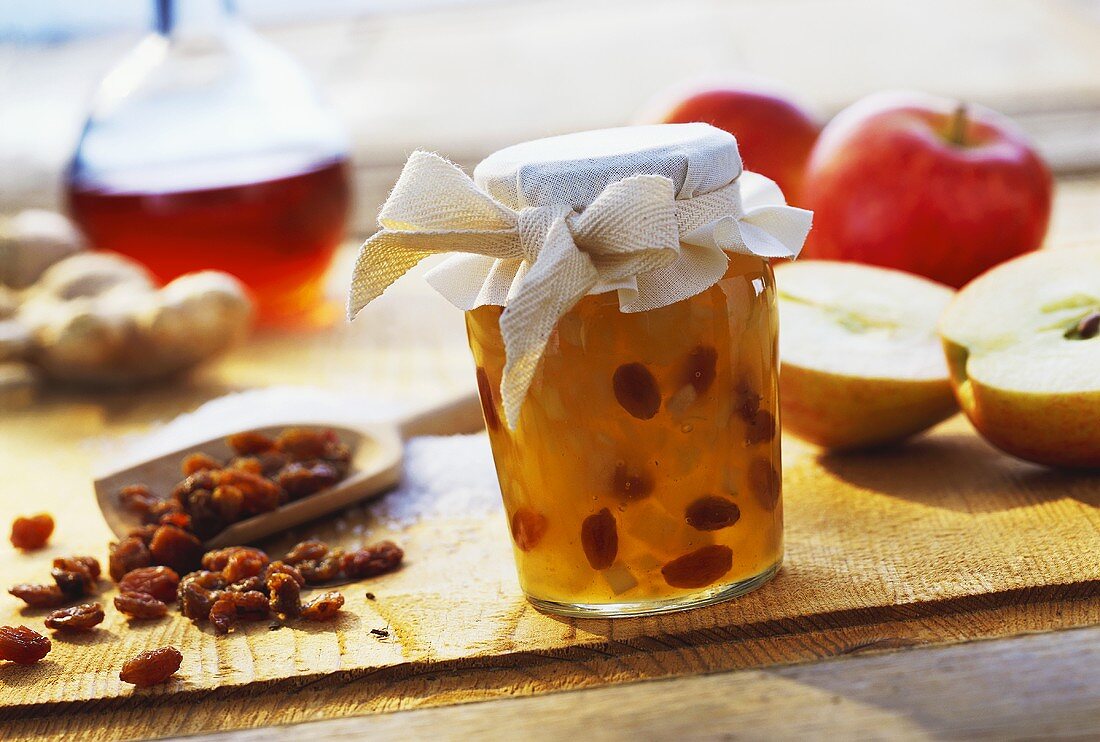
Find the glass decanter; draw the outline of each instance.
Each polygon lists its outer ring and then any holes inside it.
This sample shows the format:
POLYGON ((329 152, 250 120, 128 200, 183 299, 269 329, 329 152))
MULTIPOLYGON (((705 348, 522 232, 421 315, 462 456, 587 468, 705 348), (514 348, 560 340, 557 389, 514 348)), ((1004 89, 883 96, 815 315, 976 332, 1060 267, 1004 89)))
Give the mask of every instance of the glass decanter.
POLYGON ((333 317, 333 310, 323 304, 324 276, 347 225, 350 201, 350 171, 346 134, 298 65, 239 21, 229 0, 155 0, 156 27, 101 82, 66 178, 69 213, 95 247, 122 253, 143 262, 162 282, 194 270, 219 269, 239 277, 254 294, 263 324, 315 325, 333 317))

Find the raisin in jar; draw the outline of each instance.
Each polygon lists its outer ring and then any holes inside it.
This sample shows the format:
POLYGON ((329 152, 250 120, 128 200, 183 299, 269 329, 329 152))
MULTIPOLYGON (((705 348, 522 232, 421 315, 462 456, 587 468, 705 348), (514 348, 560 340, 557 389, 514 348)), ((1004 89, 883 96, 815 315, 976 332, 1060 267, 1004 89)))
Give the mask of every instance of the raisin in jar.
POLYGON ((516 429, 508 430, 496 395, 505 361, 498 321, 502 307, 484 305, 467 313, 468 335, 479 379, 489 432, 522 587, 534 604, 556 613, 614 615, 653 612, 709 603, 746 592, 766 581, 778 569, 782 556, 776 300, 771 268, 756 256, 732 255, 726 276, 703 293, 668 306, 639 313, 621 313, 615 293, 587 296, 559 320, 525 400, 516 429))
POLYGON ((414 153, 380 216, 381 231, 366 242, 359 256, 350 307, 355 312, 428 252, 465 251, 426 274, 426 279, 465 313, 468 337, 522 589, 536 608, 574 616, 626 616, 665 612, 713 603, 754 589, 775 574, 782 560, 782 533, 776 295, 769 258, 796 256, 809 228, 810 213, 786 206, 775 184, 742 171, 734 137, 704 124, 618 128, 529 142, 494 153, 476 168, 473 181, 437 155, 414 153))

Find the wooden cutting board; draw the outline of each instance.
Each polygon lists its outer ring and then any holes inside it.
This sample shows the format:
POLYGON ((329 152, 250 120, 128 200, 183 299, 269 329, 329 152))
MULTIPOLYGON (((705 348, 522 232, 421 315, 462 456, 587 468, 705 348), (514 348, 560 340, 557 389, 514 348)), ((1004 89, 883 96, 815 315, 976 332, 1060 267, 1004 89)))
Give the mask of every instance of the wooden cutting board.
MULTIPOLYGON (((396 535, 408 551, 408 563, 400 572, 344 589, 348 601, 344 617, 334 624, 272 630, 263 621, 221 638, 178 617, 129 627, 112 607, 100 631, 73 639, 56 637, 49 658, 34 667, 0 666, 0 721, 46 717, 73 708, 125 709, 193 698, 210 702, 242 692, 360 683, 362 710, 465 700, 494 692, 527 692, 662 675, 764 665, 856 651, 1098 621, 1100 573, 1100 476, 1051 472, 996 453, 956 417, 926 437, 896 451, 856 456, 827 456, 791 440, 785 442, 786 565, 773 583, 745 597, 710 608, 644 620, 571 620, 540 614, 523 601, 515 579, 509 542, 502 516, 423 521, 396 535), (168 643, 185 654, 179 680, 159 688, 138 692, 118 681, 118 668, 129 655, 168 643), (996 610, 1016 612, 1011 622, 988 622, 973 617, 996 610), (1026 608, 1044 614, 1032 622, 1026 608), (1069 600, 1083 610, 1064 609, 1069 600), (902 627, 922 624, 916 633, 902 627), (1060 600, 1057 614, 1047 608, 1060 600)), ((0 571, 8 582, 42 579, 52 554, 74 552, 91 534, 106 541, 99 525, 80 535, 59 511, 62 530, 49 553, 25 556, 0 549, 0 571)), ((25 623, 42 631, 42 611, 22 611, 17 600, 0 596, 0 624, 25 623)), ((69 493, 73 511, 82 511, 91 491, 69 493)), ((342 540, 333 523, 315 530, 336 542, 342 540)))

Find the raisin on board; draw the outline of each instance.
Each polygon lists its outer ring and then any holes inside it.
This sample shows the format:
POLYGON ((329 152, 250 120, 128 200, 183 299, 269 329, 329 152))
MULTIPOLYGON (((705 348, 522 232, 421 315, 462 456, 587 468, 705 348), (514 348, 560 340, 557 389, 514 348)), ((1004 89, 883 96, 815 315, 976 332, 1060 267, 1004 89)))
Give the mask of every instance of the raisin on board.
POLYGON ((109 574, 114 581, 120 581, 128 572, 152 565, 153 557, 146 544, 140 536, 129 536, 118 543, 112 544, 109 548, 109 574))
POLYGON ((667 584, 673 587, 695 589, 705 587, 715 582, 728 572, 732 566, 732 550, 726 545, 708 545, 666 563, 661 570, 667 584))
POLYGON ((305 579, 297 568, 281 561, 274 561, 266 567, 262 576, 265 581, 269 579, 274 574, 280 573, 290 575, 298 584, 300 588, 305 586, 305 579))
POLYGON ((0 626, 0 660, 5 660, 23 665, 31 665, 45 657, 51 650, 52 644, 49 638, 42 635, 25 626, 0 626))
POLYGON ((34 608, 51 608, 61 605, 66 601, 66 596, 57 585, 18 584, 9 589, 9 593, 24 602, 28 606, 34 608))
POLYGON ((363 579, 383 574, 394 570, 400 565, 404 555, 403 550, 392 541, 387 540, 351 552, 343 556, 342 568, 346 577, 350 579, 363 579))
POLYGON ((252 576, 234 582, 227 585, 225 589, 231 592, 250 592, 255 591, 262 592, 266 594, 268 590, 266 582, 262 576, 252 576))
POLYGON ((61 591, 68 597, 81 597, 94 592, 101 572, 99 561, 92 557, 78 556, 77 557, 61 558, 54 559, 51 574, 61 591))
POLYGON ((328 621, 336 618, 344 603, 344 596, 338 592, 327 592, 318 596, 301 607, 300 618, 311 621, 328 621))
POLYGON ((221 596, 225 584, 224 580, 219 572, 199 571, 186 575, 181 579, 177 595, 179 608, 182 615, 194 621, 205 621, 209 616, 213 605, 221 596))
POLYGON ((119 582, 118 586, 121 594, 134 593, 142 593, 150 596, 164 603, 172 602, 176 597, 180 579, 177 573, 171 568, 164 566, 155 566, 136 569, 129 572, 119 582))
POLYGON ((344 562, 344 552, 339 549, 333 549, 322 559, 300 562, 296 566, 308 584, 315 585, 330 582, 337 579, 343 574, 344 562))
POLYGON ((105 615, 102 605, 98 603, 89 603, 67 608, 56 610, 47 615, 44 622, 46 627, 52 630, 67 632, 72 631, 87 631, 104 621, 105 615))
POLYGON ((267 582, 270 612, 288 618, 297 616, 301 607, 301 587, 290 574, 277 572, 270 575, 267 582))
POLYGON ((167 615, 169 605, 148 593, 124 593, 115 597, 113 602, 116 609, 130 618, 144 620, 161 618, 167 615))
POLYGON ((614 517, 608 508, 604 508, 597 513, 589 516, 583 521, 581 529, 581 544, 586 557, 592 568, 596 570, 608 569, 614 562, 617 555, 618 545, 618 538, 616 522, 614 517))
POLYGON ((315 540, 308 540, 296 544, 286 555, 283 560, 286 564, 295 565, 307 561, 315 561, 323 558, 329 553, 329 546, 323 542, 315 540))
MULTIPOLYGON (((264 552, 254 549, 243 548, 228 556, 222 569, 223 576, 228 584, 260 575, 270 561, 264 552)), ((211 561, 216 564, 216 559, 211 561)))
POLYGON ((521 551, 527 552, 537 547, 548 529, 548 520, 544 515, 529 508, 521 507, 514 512, 510 521, 511 534, 514 542, 521 551))
POLYGON ((695 529, 702 531, 713 531, 729 527, 735 524, 740 518, 740 509, 731 499, 710 495, 705 495, 695 500, 686 507, 685 514, 686 522, 695 529))
POLYGON ((165 682, 178 671, 182 663, 183 656, 178 649, 169 646, 143 652, 124 663, 119 675, 120 681, 140 687, 148 687, 165 682))
POLYGON ((617 401, 629 414, 638 419, 647 420, 655 416, 659 410, 661 401, 660 391, 656 380, 651 372, 641 363, 630 363, 619 366, 614 373, 612 380, 613 390, 617 401))
POLYGON ((44 547, 52 534, 54 529, 54 520, 49 514, 40 514, 30 517, 18 517, 13 521, 10 536, 10 541, 15 548, 26 551, 36 550, 44 547))

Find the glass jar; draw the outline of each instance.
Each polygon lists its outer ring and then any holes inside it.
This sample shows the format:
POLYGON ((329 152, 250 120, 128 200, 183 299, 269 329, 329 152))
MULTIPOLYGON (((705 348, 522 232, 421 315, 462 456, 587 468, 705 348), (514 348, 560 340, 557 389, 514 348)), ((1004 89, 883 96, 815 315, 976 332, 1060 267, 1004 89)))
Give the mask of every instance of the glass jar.
POLYGON ((344 129, 296 62, 237 20, 230 0, 155 0, 156 27, 101 82, 67 174, 66 191, 69 213, 94 247, 118 252, 142 262, 163 283, 193 270, 216 269, 231 273, 248 286, 257 302, 261 323, 304 326, 328 324, 337 313, 322 302, 325 273, 344 234, 350 210, 351 171, 344 129))
POLYGON ((756 588, 776 573, 782 558, 782 518, 778 408, 777 308, 772 272, 765 259, 732 253, 725 277, 702 293, 662 308, 624 314, 614 291, 585 297, 561 318, 550 339, 514 430, 507 429, 498 397, 505 356, 498 321, 503 308, 483 305, 466 313, 469 342, 477 367, 477 380, 513 542, 521 587, 534 605, 555 613, 579 616, 618 616, 657 613, 718 602, 756 588))

